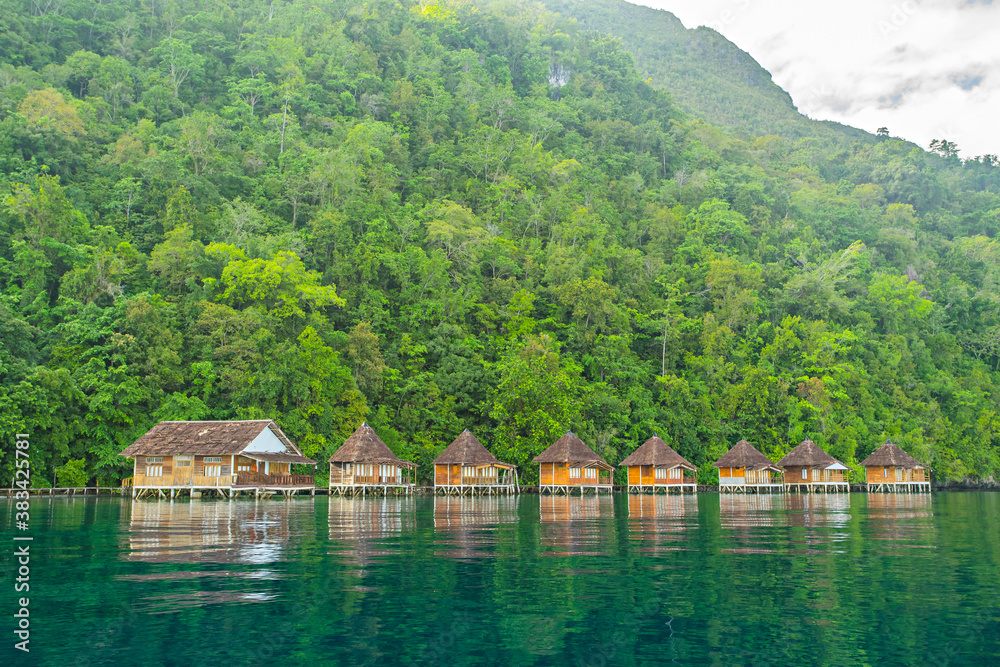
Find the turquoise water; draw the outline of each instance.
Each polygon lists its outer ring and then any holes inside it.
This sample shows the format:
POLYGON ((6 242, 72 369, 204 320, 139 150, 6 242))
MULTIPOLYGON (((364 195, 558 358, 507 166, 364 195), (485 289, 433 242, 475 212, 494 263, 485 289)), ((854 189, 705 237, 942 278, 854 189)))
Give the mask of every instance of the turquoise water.
MULTIPOLYGON (((1 664, 76 665, 407 665, 792 665, 1000 665, 1000 493, 944 493, 929 495, 747 496, 551 498, 526 495, 514 498, 302 499, 287 501, 139 501, 111 499, 39 499, 31 501, 31 654, 14 651, 11 632, 0 651, 1 664)), ((15 611, 13 559, 3 560, 4 608, 15 611)), ((13 506, 2 499, 7 544, 11 546, 13 506)))

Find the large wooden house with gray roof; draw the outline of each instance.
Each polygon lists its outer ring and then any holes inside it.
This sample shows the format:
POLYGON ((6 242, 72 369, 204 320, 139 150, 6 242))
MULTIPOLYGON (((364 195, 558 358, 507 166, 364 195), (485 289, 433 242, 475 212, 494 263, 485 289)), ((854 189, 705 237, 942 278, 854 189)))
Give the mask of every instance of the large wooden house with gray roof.
POLYGON ((686 491, 697 493, 696 467, 681 456, 658 435, 650 438, 618 465, 627 467, 628 493, 665 493, 675 490, 682 493, 686 491))
POLYGON ((352 495, 412 493, 414 486, 412 475, 417 466, 396 456, 367 423, 363 423, 328 460, 330 466, 329 495, 352 495))
POLYGON ((278 493, 289 495, 304 491, 316 494, 313 475, 292 475, 291 464, 317 465, 315 461, 306 457, 272 420, 243 420, 239 421, 162 421, 120 454, 134 460, 134 469, 131 485, 133 496, 155 495, 172 498, 181 493, 196 495, 203 492, 212 492, 225 497, 232 497, 242 492, 251 492, 255 495, 268 495, 278 493))
POLYGON ((515 493, 518 488, 516 466, 499 461, 467 428, 434 460, 435 474, 434 482, 435 492, 447 495, 489 495, 515 493))

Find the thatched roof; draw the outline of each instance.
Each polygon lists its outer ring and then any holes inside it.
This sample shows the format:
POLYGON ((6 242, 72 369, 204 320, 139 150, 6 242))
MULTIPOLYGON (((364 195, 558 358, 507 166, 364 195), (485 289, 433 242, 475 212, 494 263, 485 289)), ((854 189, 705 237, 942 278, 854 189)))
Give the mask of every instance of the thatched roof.
MULTIPOLYGON (((272 420, 241 420, 237 421, 164 421, 157 424, 138 440, 120 453, 125 457, 146 456, 197 455, 218 456, 241 454, 265 429, 269 429, 285 446, 287 450, 283 461, 312 464, 316 462, 303 456, 301 451, 295 446, 272 420)), ((254 457, 264 453, 254 452, 254 457)))
POLYGON ((333 463, 349 463, 393 464, 406 468, 417 468, 415 464, 403 460, 396 456, 367 423, 363 423, 327 461, 333 463))
POLYGON ((717 468, 744 468, 755 470, 771 469, 781 471, 781 468, 774 463, 745 440, 741 440, 721 458, 711 465, 717 468))
POLYGON ((824 468, 838 463, 843 464, 816 445, 813 441, 806 439, 781 459, 778 463, 779 466, 808 467, 815 467, 824 468))
POLYGON ((457 464, 479 466, 493 465, 503 467, 513 468, 513 465, 501 462, 483 446, 481 442, 466 428, 434 461, 434 464, 457 464))
POLYGON ((681 456, 663 440, 657 436, 653 436, 618 465, 623 466, 655 466, 659 468, 673 468, 678 467, 693 471, 698 469, 681 456))
POLYGON ((887 442, 874 451, 871 455, 861 462, 861 466, 884 466, 899 467, 907 469, 920 469, 926 467, 913 457, 908 454, 897 445, 887 440, 887 442))
POLYGON ((609 470, 615 469, 571 432, 568 432, 552 445, 533 459, 532 463, 567 463, 574 464, 574 467, 588 467, 592 465, 609 470))

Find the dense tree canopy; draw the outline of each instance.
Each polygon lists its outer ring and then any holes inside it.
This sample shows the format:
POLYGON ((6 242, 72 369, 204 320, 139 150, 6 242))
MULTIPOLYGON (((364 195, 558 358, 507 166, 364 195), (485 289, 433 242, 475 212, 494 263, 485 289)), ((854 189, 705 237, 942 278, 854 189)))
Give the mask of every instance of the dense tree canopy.
MULTIPOLYGON (((131 468, 117 453, 160 419, 275 418, 309 455, 324 460, 366 418, 396 453, 419 463, 426 478, 432 458, 467 426, 503 458, 523 465, 569 428, 613 464, 657 432, 714 480, 710 463, 741 437, 777 458, 807 437, 853 466, 889 436, 945 478, 986 477, 1000 473, 1000 291, 1000 172, 995 162, 925 152, 890 137, 760 136, 716 127, 678 110, 669 94, 641 79, 621 41, 528 2, 301 0, 161 3, 0 0, 0 431, 32 433, 35 482, 85 478, 113 484, 131 468)), ((5 445, 1 476, 11 477, 15 460, 5 445)))

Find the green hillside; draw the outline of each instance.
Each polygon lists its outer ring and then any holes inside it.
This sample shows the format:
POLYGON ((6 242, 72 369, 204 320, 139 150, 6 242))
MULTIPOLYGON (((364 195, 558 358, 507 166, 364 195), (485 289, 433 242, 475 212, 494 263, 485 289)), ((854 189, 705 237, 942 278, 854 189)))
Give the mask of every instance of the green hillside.
MULTIPOLYGON (((467 427, 502 459, 524 464, 570 428, 613 464, 657 432, 713 480, 711 463, 742 437, 776 458, 807 437, 852 466, 890 437, 947 479, 997 475, 1000 362, 1000 170, 990 161, 961 163, 888 138, 845 145, 800 119, 750 58, 696 30, 739 61, 771 104, 744 102, 766 114, 737 127, 755 127, 786 112, 803 133, 754 137, 711 125, 693 114, 694 79, 652 88, 617 38, 581 28, 578 21, 529 3, 293 1, 48 6, 0 1, 0 433, 30 433, 35 481, 91 479, 114 484, 131 469, 117 453, 161 419, 275 418, 308 455, 324 461, 364 418, 426 478, 430 460, 467 427)), ((3 447, 2 481, 14 476, 12 447, 3 447)), ((705 76, 705 87, 724 92, 728 79, 705 76)))
POLYGON ((707 27, 688 29, 671 13, 616 0, 555 0, 546 3, 547 7, 577 19, 580 28, 600 31, 618 37, 626 50, 632 54, 640 75, 657 88, 668 91, 682 109, 713 124, 745 132, 752 136, 777 135, 793 140, 809 137, 837 142, 874 141, 872 134, 836 122, 811 120, 799 113, 789 95, 772 81, 771 75, 750 56, 717 32, 707 27))

